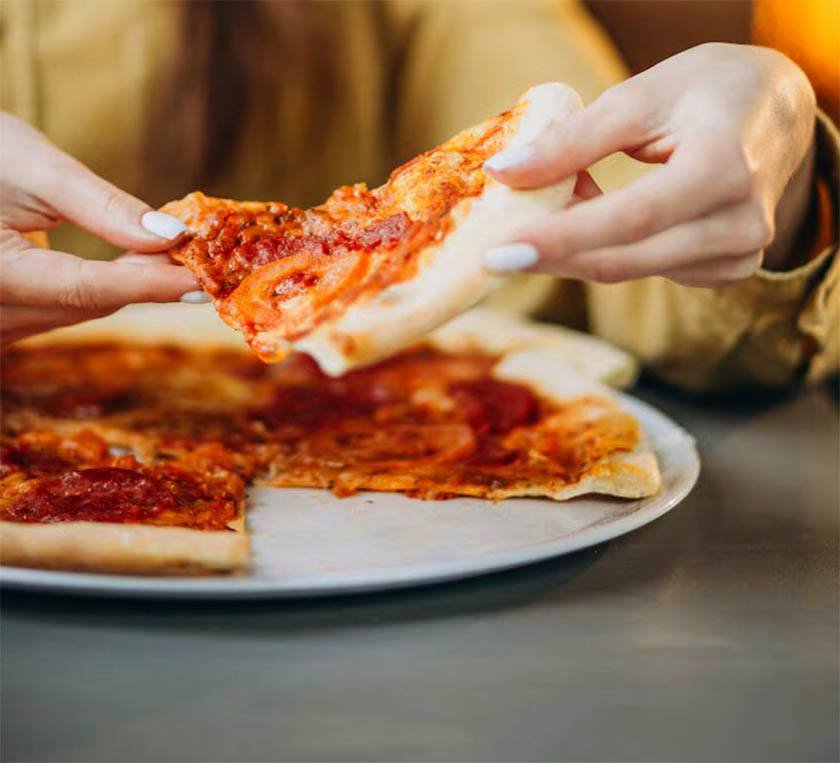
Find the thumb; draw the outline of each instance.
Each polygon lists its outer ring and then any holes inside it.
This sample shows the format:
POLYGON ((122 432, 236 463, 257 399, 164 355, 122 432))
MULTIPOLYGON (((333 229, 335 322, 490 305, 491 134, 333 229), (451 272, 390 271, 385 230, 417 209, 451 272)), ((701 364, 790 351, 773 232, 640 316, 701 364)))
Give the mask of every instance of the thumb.
POLYGON ((84 228, 119 247, 142 252, 162 251, 171 247, 173 243, 186 229, 177 218, 153 210, 148 205, 105 180, 48 141, 42 134, 27 124, 8 115, 4 115, 4 133, 8 127, 17 150, 3 152, 8 174, 16 185, 51 208, 56 215, 84 228))
POLYGON ((606 91, 591 104, 561 122, 551 122, 531 143, 505 150, 494 156, 485 163, 485 168, 494 178, 514 188, 537 188, 555 183, 573 174, 584 170, 607 155, 636 145, 645 139, 644 121, 637 113, 642 106, 632 103, 626 92, 623 84, 606 91))

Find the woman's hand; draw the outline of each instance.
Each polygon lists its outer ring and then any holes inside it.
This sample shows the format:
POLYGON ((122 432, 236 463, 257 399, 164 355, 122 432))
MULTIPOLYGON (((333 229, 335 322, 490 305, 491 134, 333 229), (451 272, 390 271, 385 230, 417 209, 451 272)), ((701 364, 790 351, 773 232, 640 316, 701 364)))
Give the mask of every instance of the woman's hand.
POLYGON ((22 234, 48 229, 66 219, 125 249, 145 253, 166 251, 184 230, 180 220, 154 211, 137 199, 111 185, 47 141, 45 137, 19 119, 0 113, 0 341, 5 343, 51 328, 104 315, 128 303, 176 301, 185 293, 199 288, 188 270, 170 263, 166 256, 129 255, 116 262, 87 261, 69 254, 36 247, 22 234))
POLYGON ((543 186, 580 172, 576 192, 585 200, 523 231, 512 243, 487 252, 486 265, 493 270, 524 270, 610 283, 658 274, 690 286, 718 286, 749 277, 761 266, 779 270, 789 266, 795 237, 807 215, 813 179, 813 131, 816 106, 813 91, 803 72, 783 55, 766 48, 710 43, 686 51, 604 92, 596 101, 563 124, 555 124, 530 146, 501 153, 487 162, 487 170, 500 181, 519 189, 543 186), (620 150, 641 161, 665 165, 624 188, 603 195, 584 170, 603 157, 620 150))

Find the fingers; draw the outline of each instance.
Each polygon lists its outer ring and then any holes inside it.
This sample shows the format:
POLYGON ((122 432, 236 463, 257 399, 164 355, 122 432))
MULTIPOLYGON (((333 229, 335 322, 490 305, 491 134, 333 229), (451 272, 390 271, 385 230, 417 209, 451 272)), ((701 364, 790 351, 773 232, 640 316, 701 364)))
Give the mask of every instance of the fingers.
POLYGON ((29 125, 8 115, 2 115, 2 125, 4 132, 14 144, 15 150, 3 151, 4 171, 10 184, 32 198, 34 206, 45 206, 57 216, 63 217, 120 247, 141 252, 161 251, 167 249, 185 230, 184 225, 176 218, 153 210, 143 202, 101 178, 79 162, 60 150, 29 125))
POLYGON ((516 241, 533 245, 546 263, 567 257, 575 253, 642 240, 671 227, 706 214, 722 205, 738 202, 750 189, 736 170, 731 178, 714 171, 715 165, 706 161, 706 155, 698 150, 676 153, 668 165, 648 174, 626 187, 569 208, 524 231, 516 241))
POLYGON ((70 325, 104 315, 112 311, 104 310, 93 313, 86 311, 68 309, 32 307, 12 305, 2 305, 2 327, 0 327, 0 343, 7 344, 31 335, 62 326, 70 325))
POLYGON ((706 284, 715 279, 722 283, 731 278, 747 277, 760 267, 760 254, 773 239, 772 218, 763 205, 748 201, 690 222, 680 224, 642 240, 624 245, 597 248, 561 257, 539 257, 539 252, 529 244, 518 243, 487 253, 488 265, 493 269, 522 269, 565 277, 607 283, 613 283, 655 275, 670 277, 674 273, 686 282, 690 280, 706 284), (509 258, 505 261, 492 260, 500 254, 499 250, 509 258))
MULTIPOLYGON (((117 258, 116 262, 121 263, 131 263, 144 265, 153 264, 172 265, 172 260, 167 254, 139 254, 129 252, 117 258)), ((212 301, 211 297, 203 290, 198 289, 186 292, 181 295, 180 301, 189 304, 201 304, 208 303, 212 301)))
POLYGON ((661 274, 671 280, 685 286, 707 288, 715 288, 725 286, 750 277, 756 273, 762 265, 764 256, 763 252, 759 251, 735 258, 728 257, 716 259, 698 264, 675 269, 661 274))
POLYGON ((114 260, 116 263, 127 264, 149 265, 153 264, 166 265, 172 265, 174 260, 167 254, 144 254, 133 252, 128 252, 121 255, 114 260))
POLYGON ((764 209, 750 201, 742 204, 702 218, 678 225, 640 241, 621 246, 598 248, 555 259, 542 259, 530 266, 533 271, 609 283, 667 273, 674 269, 695 264, 700 260, 724 257, 738 257, 764 249, 773 239, 772 221, 764 209))
POLYGON ((646 141, 648 136, 645 100, 632 97, 630 84, 624 83, 606 91, 589 106, 575 113, 563 122, 552 122, 532 144, 517 147, 501 152, 487 161, 485 167, 496 179, 515 188, 533 188, 551 184, 588 167, 609 154, 634 147, 646 141))
POLYGON ((30 249, 9 252, 3 255, 0 285, 0 302, 5 304, 41 308, 53 308, 90 313, 109 311, 133 302, 167 302, 179 300, 185 293, 197 290, 198 286, 193 276, 182 266, 157 264, 147 265, 83 260, 68 254, 47 250, 30 249))
POLYGON ((42 178, 43 182, 34 187, 35 192, 61 216, 119 247, 140 252, 153 252, 168 249, 185 230, 183 223, 176 218, 153 210, 146 204, 99 177, 75 160, 65 155, 53 159, 57 170, 51 178, 42 178))
POLYGON ((581 200, 590 200, 599 196, 603 195, 603 192, 595 180, 594 180, 589 172, 584 170, 579 172, 573 194, 581 200))

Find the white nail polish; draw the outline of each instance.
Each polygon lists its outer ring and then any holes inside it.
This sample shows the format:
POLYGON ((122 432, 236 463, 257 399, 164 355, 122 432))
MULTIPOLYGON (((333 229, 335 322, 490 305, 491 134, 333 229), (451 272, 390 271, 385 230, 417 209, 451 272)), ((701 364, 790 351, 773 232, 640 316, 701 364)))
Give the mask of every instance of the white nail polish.
POLYGON ((504 150, 487 160, 483 165, 488 169, 492 171, 506 171, 514 168, 529 161, 536 156, 537 150, 534 146, 529 144, 509 148, 504 150))
POLYGON ((211 300, 210 296, 205 292, 201 290, 197 290, 193 291, 187 292, 181 296, 180 300, 182 303, 193 304, 201 304, 210 302, 211 300))
POLYGON ((533 265, 539 260, 539 254, 536 248, 530 244, 520 243, 514 243, 493 248, 486 252, 484 258, 485 265, 489 270, 498 271, 515 271, 524 269, 533 265))
POLYGON ((168 240, 173 239, 185 232, 186 228, 180 220, 172 216, 156 211, 148 211, 141 218, 141 225, 148 231, 155 235, 168 240))

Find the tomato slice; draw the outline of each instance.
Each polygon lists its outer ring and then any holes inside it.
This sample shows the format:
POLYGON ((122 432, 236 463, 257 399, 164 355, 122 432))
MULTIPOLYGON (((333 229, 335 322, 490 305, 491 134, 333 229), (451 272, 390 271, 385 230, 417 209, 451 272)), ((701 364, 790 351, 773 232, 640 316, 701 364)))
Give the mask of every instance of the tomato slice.
POLYGON ((296 253, 262 266, 247 276, 228 298, 224 307, 229 316, 238 323, 245 325, 256 332, 278 329, 287 337, 293 337, 310 329, 317 324, 319 315, 324 308, 359 282, 369 270, 370 258, 366 253, 348 251, 340 254, 322 255, 305 252, 296 253))

